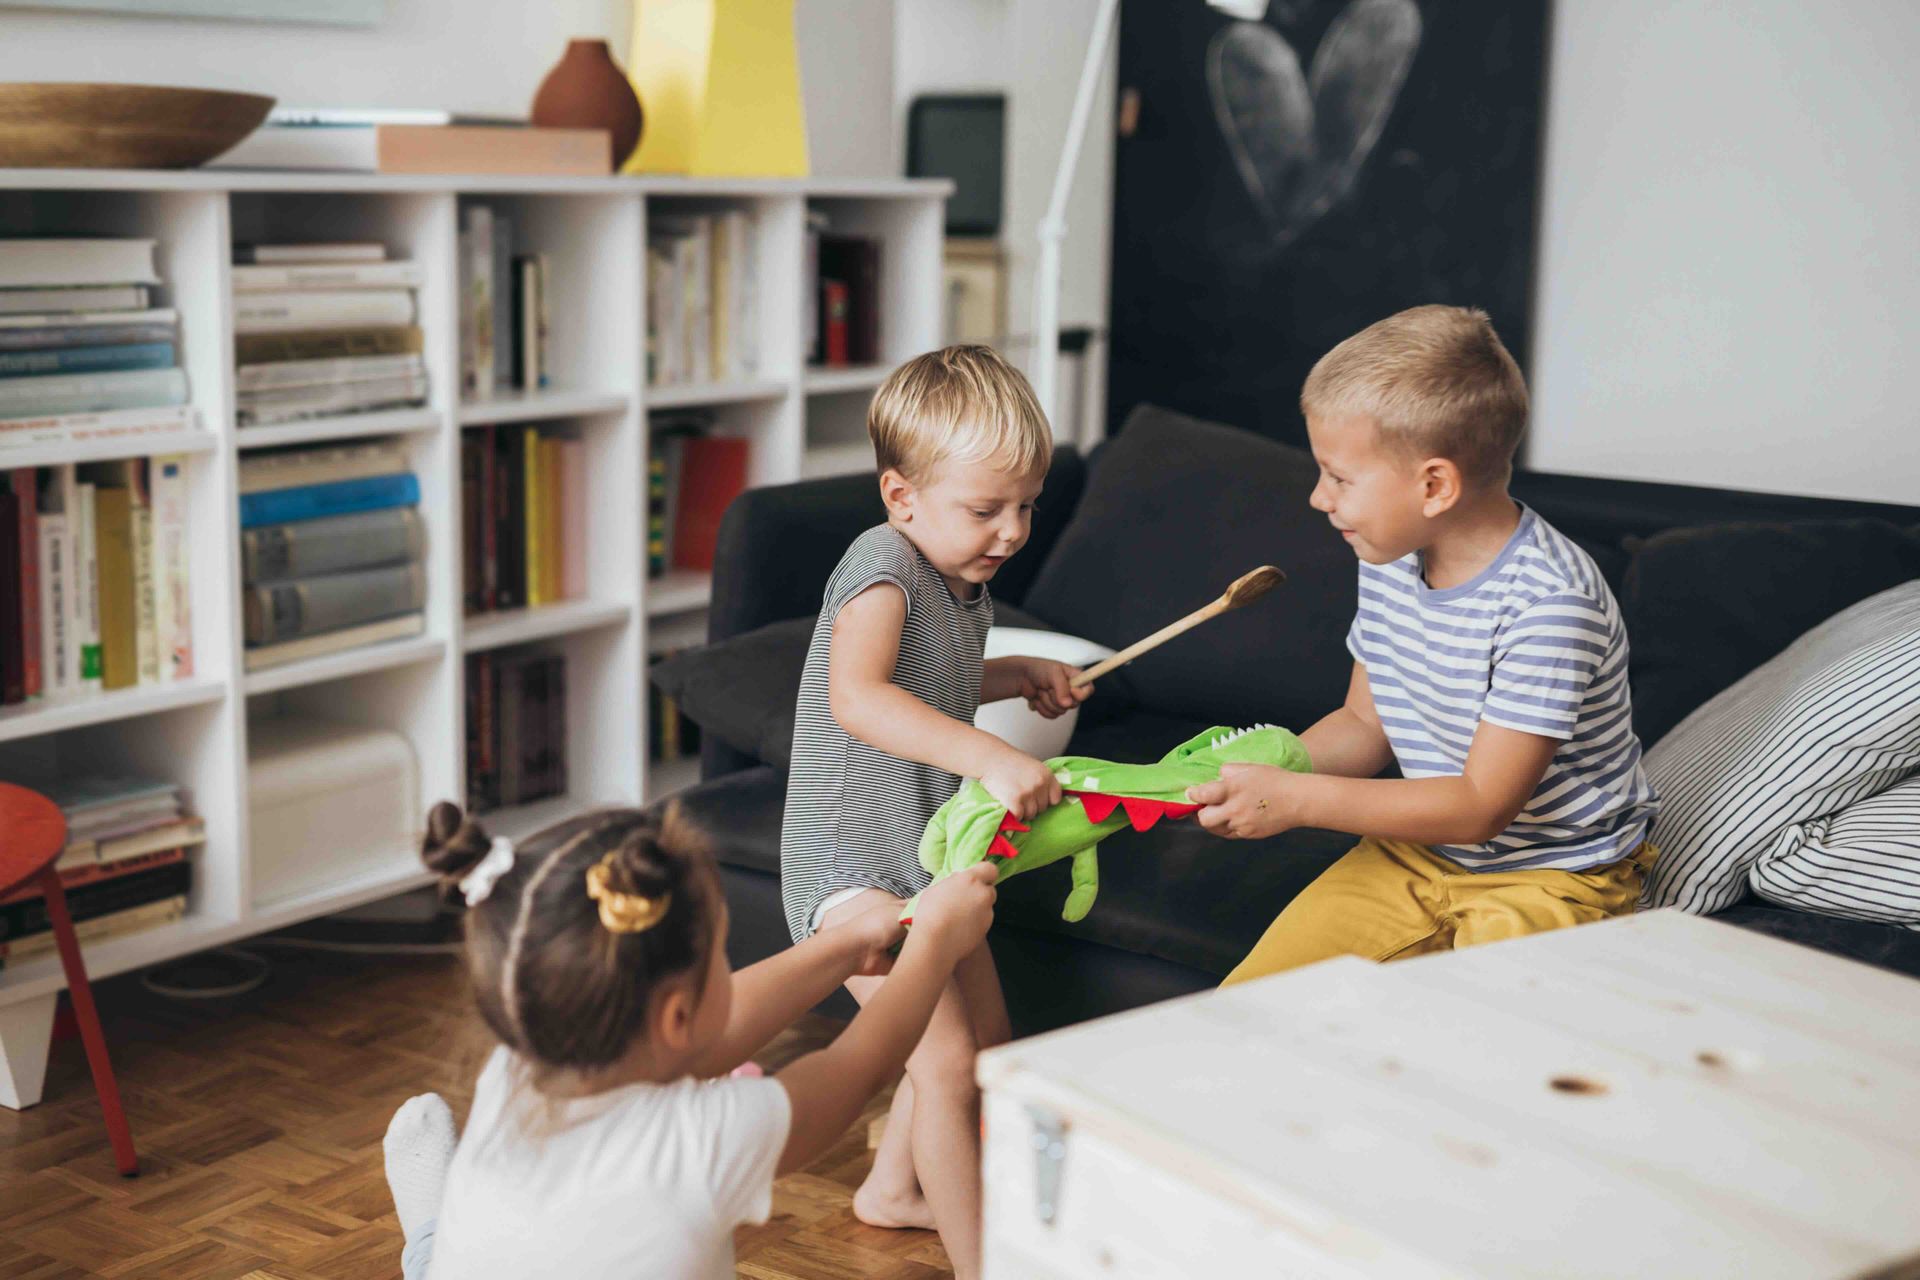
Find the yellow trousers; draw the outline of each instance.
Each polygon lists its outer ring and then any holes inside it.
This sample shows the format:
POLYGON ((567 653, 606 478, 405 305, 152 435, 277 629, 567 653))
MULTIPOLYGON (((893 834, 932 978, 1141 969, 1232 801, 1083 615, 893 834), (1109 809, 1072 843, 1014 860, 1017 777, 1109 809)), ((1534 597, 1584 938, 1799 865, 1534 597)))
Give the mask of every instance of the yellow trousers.
POLYGON ((1344 954, 1383 961, 1530 934, 1632 913, 1657 850, 1647 843, 1620 861, 1584 872, 1544 869, 1472 872, 1426 847, 1408 842, 1365 838, 1315 880, 1281 912, 1249 954, 1223 981, 1226 986, 1344 954))

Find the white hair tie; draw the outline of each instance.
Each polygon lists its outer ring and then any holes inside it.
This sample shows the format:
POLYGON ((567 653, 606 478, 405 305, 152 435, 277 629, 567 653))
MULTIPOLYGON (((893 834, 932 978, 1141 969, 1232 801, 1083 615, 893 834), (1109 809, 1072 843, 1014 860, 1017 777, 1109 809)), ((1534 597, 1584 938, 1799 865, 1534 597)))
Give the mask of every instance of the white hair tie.
POLYGON ((469 908, 477 906, 490 896, 498 880, 513 867, 516 855, 512 840, 502 836, 497 836, 492 839, 488 852, 469 874, 456 884, 469 908))

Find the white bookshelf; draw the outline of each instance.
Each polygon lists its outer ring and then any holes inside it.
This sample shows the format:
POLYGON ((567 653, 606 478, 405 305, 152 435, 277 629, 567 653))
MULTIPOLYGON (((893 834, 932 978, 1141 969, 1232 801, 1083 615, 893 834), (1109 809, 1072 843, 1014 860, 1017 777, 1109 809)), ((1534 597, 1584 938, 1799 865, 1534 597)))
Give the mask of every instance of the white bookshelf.
MULTIPOLYGON (((568 794, 487 816, 491 828, 520 838, 588 806, 646 803, 695 780, 694 763, 647 761, 647 656, 703 638, 710 578, 681 570, 648 580, 645 545, 648 414, 665 408, 709 410, 718 432, 750 439, 750 483, 771 485, 858 467, 849 429, 891 363, 938 344, 944 183, 902 180, 472 179, 329 174, 0 170, 0 235, 90 234, 157 238, 164 304, 181 310, 181 351, 202 433, 4 452, 0 469, 173 453, 188 454, 195 675, 176 684, 33 702, 0 710, 0 778, 34 786, 72 769, 139 772, 176 780, 208 827, 187 916, 175 924, 87 947, 89 972, 103 978, 424 884, 414 848, 355 851, 338 880, 290 899, 255 896, 248 828, 248 721, 269 715, 306 715, 391 729, 407 738, 419 763, 418 814, 443 797, 464 800, 465 656, 528 646, 567 655, 568 794), (259 672, 243 669, 236 469, 243 453, 263 447, 369 439, 398 441, 419 477, 428 548, 428 600, 424 635, 259 672), (430 389, 428 406, 271 427, 235 425, 230 261, 236 240, 377 240, 425 269, 418 300, 430 389), (462 616, 459 442, 464 428, 537 422, 585 442, 589 454, 588 589, 585 599, 473 617, 462 616), (760 363, 750 378, 694 386, 648 387, 645 375, 646 226, 650 216, 740 209, 753 216, 760 363), (549 257, 553 387, 463 401, 459 391, 457 247, 462 205, 488 203, 512 220, 516 242, 549 257), (882 363, 853 369, 808 369, 803 362, 804 227, 809 209, 826 211, 835 229, 882 239, 882 363)), ((50 956, 0 967, 0 1106, 32 1104, 61 973, 50 956)))

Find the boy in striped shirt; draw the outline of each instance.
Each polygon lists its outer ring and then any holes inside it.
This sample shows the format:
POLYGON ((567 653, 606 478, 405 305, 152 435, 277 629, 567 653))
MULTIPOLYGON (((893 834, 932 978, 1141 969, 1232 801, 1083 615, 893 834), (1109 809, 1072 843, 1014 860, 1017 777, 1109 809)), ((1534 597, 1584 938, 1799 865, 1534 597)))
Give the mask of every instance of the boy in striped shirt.
POLYGON ((1303 386, 1302 405, 1321 478, 1310 499, 1359 556, 1359 606, 1347 640, 1355 662, 1345 704, 1301 735, 1315 765, 1312 775, 1230 764, 1219 781, 1191 790, 1205 828, 1233 838, 1260 838, 1294 827, 1332 828, 1363 838, 1286 907, 1226 982, 1234 983, 1346 953, 1380 961, 1557 928, 1631 912, 1655 852, 1645 838, 1657 800, 1642 770, 1627 681, 1628 642, 1616 601, 1590 556, 1506 491, 1529 405, 1523 376, 1482 311, 1426 305, 1391 316, 1343 342, 1319 361, 1303 386), (1376 777, 1395 762, 1401 778, 1376 777))

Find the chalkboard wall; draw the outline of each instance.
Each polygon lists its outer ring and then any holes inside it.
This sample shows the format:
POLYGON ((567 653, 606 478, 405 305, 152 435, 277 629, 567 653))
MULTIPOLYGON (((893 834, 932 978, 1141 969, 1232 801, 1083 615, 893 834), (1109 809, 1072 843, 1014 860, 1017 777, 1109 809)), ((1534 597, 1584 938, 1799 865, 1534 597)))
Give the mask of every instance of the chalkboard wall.
POLYGON ((1297 404, 1301 383, 1316 359, 1345 336, 1401 308, 1433 301, 1480 306, 1526 369, 1547 42, 1547 0, 1273 0, 1262 23, 1235 21, 1198 0, 1123 0, 1119 40, 1120 134, 1116 147, 1109 413, 1115 431, 1135 404, 1148 401, 1301 444, 1306 437, 1297 404))

